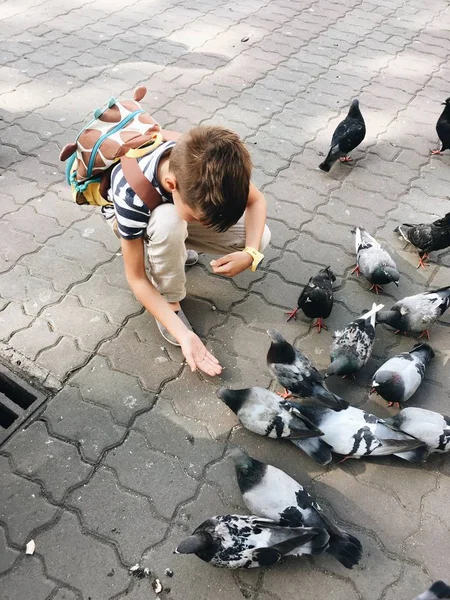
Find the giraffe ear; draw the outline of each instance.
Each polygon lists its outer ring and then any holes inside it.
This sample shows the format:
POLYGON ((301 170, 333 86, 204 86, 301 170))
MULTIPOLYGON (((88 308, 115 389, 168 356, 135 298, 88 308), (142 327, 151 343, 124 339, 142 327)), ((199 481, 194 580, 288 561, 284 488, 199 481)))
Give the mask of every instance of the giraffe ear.
POLYGON ((138 86, 134 91, 134 95, 133 97, 136 102, 140 102, 145 96, 147 92, 147 88, 144 86, 138 86))
POLYGON ((60 161, 64 161, 68 159, 75 151, 76 153, 77 145, 76 143, 70 143, 72 144, 67 144, 62 150, 59 157, 60 161))

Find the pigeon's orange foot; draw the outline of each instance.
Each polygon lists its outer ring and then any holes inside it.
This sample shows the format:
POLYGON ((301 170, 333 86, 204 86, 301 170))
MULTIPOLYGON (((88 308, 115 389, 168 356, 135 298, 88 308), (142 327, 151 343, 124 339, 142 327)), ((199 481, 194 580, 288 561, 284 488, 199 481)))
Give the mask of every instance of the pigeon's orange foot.
POLYGON ((426 336, 429 341, 430 339, 430 335, 428 330, 427 329, 423 331, 422 332, 418 337, 418 339, 419 339, 426 336))
MULTIPOLYGON (((353 373, 349 376, 354 380, 356 380, 356 377, 354 373, 353 373)), ((342 380, 347 379, 350 377, 346 375, 345 375, 341 377, 342 380)))
POLYGON ((351 274, 356 273, 358 277, 360 274, 360 269, 358 263, 353 270, 352 269, 351 274))
POLYGON ((353 457, 350 456, 347 456, 345 457, 339 461, 338 460, 338 464, 341 464, 347 460, 353 457))
POLYGON ((277 392, 277 395, 284 399, 288 399, 293 397, 293 394, 289 392, 286 388, 284 392, 277 392))
POLYGON ((425 254, 419 257, 419 262, 417 266, 417 268, 424 268, 426 271, 428 264, 429 263, 425 262, 429 255, 427 254, 425 254))
POLYGON ((295 321, 297 317, 298 316, 296 316, 299 309, 297 307, 295 310, 284 313, 288 315, 289 315, 287 322, 289 322, 293 317, 295 321))
POLYGON ((403 333, 404 336, 407 336, 407 332, 405 331, 402 332, 402 331, 398 329, 399 330, 394 331, 394 334, 397 334, 395 335, 403 333))
POLYGON ((353 160, 350 156, 340 157, 340 162, 349 162, 353 161, 353 160))
POLYGON ((318 329, 318 333, 322 332, 321 331, 321 329, 325 329, 326 330, 328 329, 326 325, 324 323, 322 318, 320 317, 319 317, 316 322, 311 326, 313 327, 317 327, 318 329))
POLYGON ((443 154, 441 150, 439 149, 435 149, 430 151, 432 155, 441 155, 443 154))
POLYGON ((378 295, 380 290, 382 293, 383 289, 382 286, 381 286, 377 284, 372 284, 369 291, 374 291, 378 295))
POLYGON ((399 411, 401 407, 399 402, 388 402, 388 407, 392 407, 393 406, 397 408, 399 411))

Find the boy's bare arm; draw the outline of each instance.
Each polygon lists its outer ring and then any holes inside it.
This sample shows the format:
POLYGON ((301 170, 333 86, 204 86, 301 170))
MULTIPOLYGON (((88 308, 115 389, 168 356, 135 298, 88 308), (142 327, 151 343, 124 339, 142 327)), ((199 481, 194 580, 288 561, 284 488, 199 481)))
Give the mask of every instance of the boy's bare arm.
POLYGON ((181 135, 181 133, 177 132, 171 130, 161 129, 161 135, 163 136, 163 140, 166 141, 177 141, 178 139, 181 135))
MULTIPOLYGON (((262 237, 266 221, 267 209, 266 201, 263 194, 251 182, 247 206, 244 214, 246 234, 246 245, 259 250, 262 237)), ((247 269, 252 263, 252 257, 246 252, 241 251, 239 252, 234 252, 212 261, 211 265, 214 273, 221 274, 226 276, 233 277, 247 269)))
POLYGON ((152 315, 165 326, 181 345, 182 351, 192 371, 199 369, 212 376, 219 374, 222 370, 216 358, 208 352, 198 336, 187 328, 147 277, 145 266, 144 243, 142 238, 131 240, 121 240, 126 278, 135 296, 152 315))

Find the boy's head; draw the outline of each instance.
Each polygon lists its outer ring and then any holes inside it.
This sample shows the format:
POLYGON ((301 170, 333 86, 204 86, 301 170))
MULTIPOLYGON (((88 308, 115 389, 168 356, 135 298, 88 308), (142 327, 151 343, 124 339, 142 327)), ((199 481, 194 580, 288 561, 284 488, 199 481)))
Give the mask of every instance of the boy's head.
POLYGON ((186 205, 201 223, 218 231, 226 231, 240 219, 245 210, 248 198, 252 165, 249 152, 237 134, 220 126, 200 126, 192 129, 181 136, 172 150, 169 161, 169 169, 174 181, 174 201, 186 205))

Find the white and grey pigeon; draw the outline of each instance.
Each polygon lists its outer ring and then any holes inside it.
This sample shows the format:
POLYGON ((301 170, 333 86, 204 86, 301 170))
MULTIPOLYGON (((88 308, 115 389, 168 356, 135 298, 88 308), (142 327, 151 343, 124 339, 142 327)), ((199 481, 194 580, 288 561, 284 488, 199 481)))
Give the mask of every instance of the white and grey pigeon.
POLYGON ((365 366, 371 356, 375 340, 376 313, 382 309, 385 305, 373 303, 372 309, 347 325, 344 329, 334 333, 334 339, 331 346, 330 353, 330 357, 331 363, 327 369, 325 376, 338 375, 344 378, 354 374, 365 366))
POLYGON ((312 363, 306 356, 284 339, 280 332, 274 329, 266 331, 272 340, 267 356, 267 364, 271 373, 288 392, 287 396, 292 395, 317 399, 336 411, 342 410, 348 407, 349 403, 330 391, 326 386, 323 377, 312 363))
POLYGON ((450 587, 442 581, 437 581, 426 591, 415 598, 414 600, 429 600, 450 599, 450 587))
POLYGON ((444 453, 450 451, 450 417, 441 414, 437 412, 415 407, 407 407, 398 412, 395 416, 385 419, 389 424, 425 443, 430 453, 444 453))
POLYGON ((248 388, 235 390, 222 387, 217 390, 217 395, 236 415, 245 428, 259 435, 275 438, 298 439, 319 436, 323 433, 313 425, 292 407, 290 403, 272 391, 259 387, 248 388))
POLYGON ((222 515, 213 517, 205 521, 194 531, 192 535, 182 541, 174 552, 178 554, 194 554, 204 561, 217 567, 223 567, 232 569, 243 568, 265 567, 276 564, 285 556, 318 555, 323 554, 328 546, 329 536, 325 528, 295 527, 283 527, 271 520, 253 516, 229 515, 222 515))
POLYGON ((245 503, 251 513, 274 520, 281 525, 294 527, 301 526, 318 527, 326 529, 330 537, 327 552, 336 558, 344 566, 349 569, 358 564, 362 556, 362 545, 356 537, 340 529, 303 487, 286 473, 274 466, 265 464, 251 457, 245 452, 237 447, 229 454, 234 461, 238 484, 245 503))
POLYGON ((403 459, 416 464, 424 462, 428 455, 428 448, 423 442, 393 428, 384 420, 362 410, 351 406, 345 410, 339 412, 333 411, 319 404, 293 403, 302 414, 323 431, 323 437, 307 440, 292 440, 293 443, 322 465, 328 464, 332 459, 332 454, 344 455, 345 459, 372 456, 378 456, 395 455, 403 459))
POLYGON ((334 163, 339 159, 342 162, 349 162, 353 159, 347 155, 353 150, 363 141, 366 133, 365 122, 359 107, 359 101, 355 98, 351 104, 350 108, 346 117, 338 125, 333 134, 331 142, 331 147, 325 159, 319 166, 322 171, 329 172, 334 163))
POLYGON ((389 407, 397 403, 398 407, 408 401, 417 390, 424 378, 427 364, 434 357, 434 353, 431 347, 425 343, 420 344, 416 344, 410 352, 405 352, 394 356, 384 363, 375 373, 373 377, 371 393, 377 393, 389 403, 389 407))
POLYGON ((378 241, 374 238, 362 227, 356 227, 353 231, 355 234, 356 266, 352 273, 356 271, 358 275, 361 273, 372 285, 370 289, 377 293, 383 289, 382 285, 392 282, 398 286, 400 276, 394 261, 387 251, 382 248, 378 241))
POLYGON ((399 301, 389 311, 382 311, 377 314, 377 322, 387 324, 396 330, 396 332, 413 333, 417 333, 421 332, 421 336, 425 335, 429 338, 428 328, 433 324, 443 315, 450 305, 450 285, 436 290, 420 293, 412 296, 406 297, 399 301))

